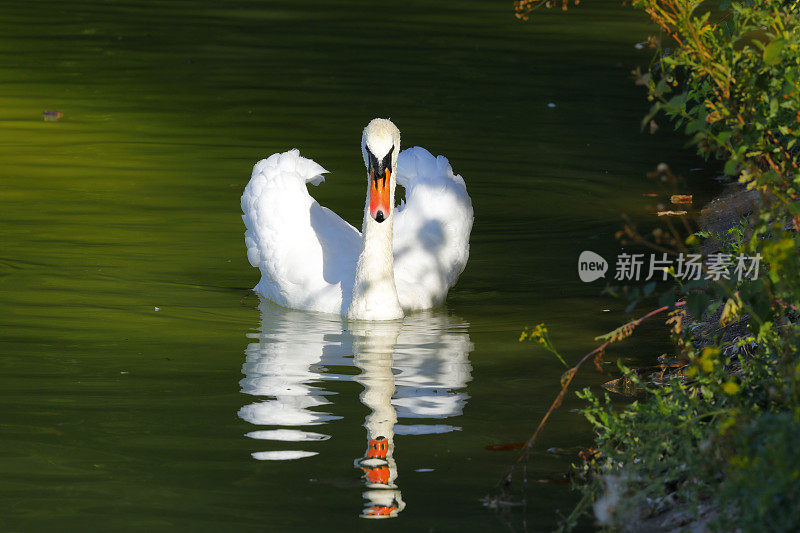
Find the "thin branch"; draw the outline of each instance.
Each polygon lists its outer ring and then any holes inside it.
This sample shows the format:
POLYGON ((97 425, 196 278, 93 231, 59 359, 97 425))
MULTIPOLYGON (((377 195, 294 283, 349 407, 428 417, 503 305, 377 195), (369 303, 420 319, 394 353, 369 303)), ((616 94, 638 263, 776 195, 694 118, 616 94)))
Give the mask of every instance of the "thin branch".
MULTIPOLYGON (((610 335, 606 341, 582 357, 576 365, 565 372, 562 377, 561 390, 541 420, 533 434, 524 445, 519 455, 512 465, 495 486, 495 489, 501 486, 509 480, 516 468, 527 459, 530 450, 550 416, 561 404, 575 375, 584 362, 594 356, 603 352, 610 344, 628 337, 634 329, 646 320, 671 308, 671 306, 664 306, 649 312, 643 316, 627 323, 613 332, 622 332, 618 335, 610 335)), ((676 302, 675 307, 681 307, 685 305, 686 301, 676 302)))

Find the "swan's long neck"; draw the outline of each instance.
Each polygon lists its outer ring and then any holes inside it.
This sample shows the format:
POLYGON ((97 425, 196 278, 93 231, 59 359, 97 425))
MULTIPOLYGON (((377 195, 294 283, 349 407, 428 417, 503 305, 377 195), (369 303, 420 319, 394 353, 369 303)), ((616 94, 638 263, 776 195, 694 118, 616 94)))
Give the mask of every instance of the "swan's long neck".
POLYGON ((393 229, 394 207, 387 219, 380 223, 373 219, 365 207, 364 221, 362 228, 362 249, 357 262, 352 301, 348 313, 348 318, 367 320, 386 320, 402 318, 403 314, 397 294, 394 276, 393 253, 393 229))

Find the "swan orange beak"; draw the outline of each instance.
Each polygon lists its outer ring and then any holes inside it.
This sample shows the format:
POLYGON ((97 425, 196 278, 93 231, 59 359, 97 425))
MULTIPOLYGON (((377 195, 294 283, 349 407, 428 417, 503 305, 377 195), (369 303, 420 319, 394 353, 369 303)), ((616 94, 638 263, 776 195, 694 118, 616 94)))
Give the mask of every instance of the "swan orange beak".
POLYGON ((378 437, 377 439, 373 439, 369 440, 367 454, 366 458, 372 459, 376 458, 381 459, 386 459, 388 454, 389 442, 385 437, 378 437))
POLYGON ((370 216, 375 220, 380 223, 389 217, 391 213, 391 170, 388 168, 377 168, 372 167, 370 170, 370 216))

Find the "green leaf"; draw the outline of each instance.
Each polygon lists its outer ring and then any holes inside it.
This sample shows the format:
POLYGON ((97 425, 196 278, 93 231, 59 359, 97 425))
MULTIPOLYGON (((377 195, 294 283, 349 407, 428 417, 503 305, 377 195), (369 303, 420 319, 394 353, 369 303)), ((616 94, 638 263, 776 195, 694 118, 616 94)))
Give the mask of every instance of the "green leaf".
POLYGON ((704 119, 697 119, 688 123, 686 127, 686 133, 689 134, 699 131, 705 128, 706 124, 704 119))
POLYGON ((734 159, 729 159, 726 163, 724 167, 724 171, 725 175, 733 176, 737 173, 738 163, 734 159))
POLYGON ((780 54, 783 49, 785 45, 785 40, 780 38, 774 40, 767 45, 764 50, 763 55, 764 62, 769 65, 774 65, 778 63, 780 59, 780 54))
POLYGON ((780 103, 777 98, 772 98, 769 102, 770 116, 775 116, 778 112, 779 107, 780 103))
POLYGON ((676 107, 679 109, 683 109, 688 98, 688 94, 686 92, 679 94, 670 99, 668 103, 668 107, 676 107))

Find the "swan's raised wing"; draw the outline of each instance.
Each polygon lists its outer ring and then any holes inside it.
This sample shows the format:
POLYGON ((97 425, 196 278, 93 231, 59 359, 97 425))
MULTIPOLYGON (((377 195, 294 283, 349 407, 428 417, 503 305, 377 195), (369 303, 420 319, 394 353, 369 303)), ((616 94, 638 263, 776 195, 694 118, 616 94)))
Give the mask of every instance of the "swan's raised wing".
POLYGON ((462 177, 454 174, 448 160, 442 156, 435 157, 423 148, 413 147, 400 153, 398 158, 397 183, 405 188, 405 201, 395 210, 394 233, 394 259, 395 279, 400 303, 404 310, 417 310, 431 307, 443 302, 449 288, 453 286, 466 265, 469 254, 469 238, 473 221, 472 204, 462 177))
POLYGON ((251 264, 260 269, 262 277, 255 290, 278 304, 286 307, 338 314, 344 314, 342 294, 349 300, 352 289, 356 262, 360 249, 360 233, 331 210, 323 207, 309 195, 306 183, 319 184, 327 171, 312 160, 300 156, 297 149, 282 153, 277 153, 257 163, 241 198, 248 258, 251 264))

